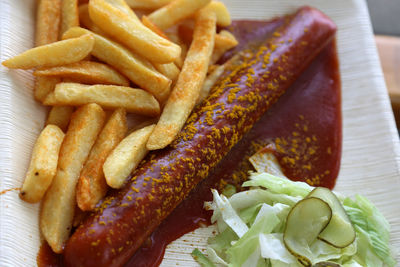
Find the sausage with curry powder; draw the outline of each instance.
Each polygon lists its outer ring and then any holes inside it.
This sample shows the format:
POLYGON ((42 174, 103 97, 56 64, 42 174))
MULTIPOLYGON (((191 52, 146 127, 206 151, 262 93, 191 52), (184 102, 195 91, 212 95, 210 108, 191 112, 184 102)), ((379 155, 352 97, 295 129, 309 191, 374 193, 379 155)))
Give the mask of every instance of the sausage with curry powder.
POLYGON ((278 99, 315 57, 335 35, 336 27, 332 21, 318 10, 308 7, 303 7, 294 14, 286 17, 285 23, 263 42, 251 45, 236 55, 226 63, 225 70, 213 88, 210 94, 192 113, 175 141, 168 148, 150 153, 123 188, 107 197, 94 213, 78 228, 67 243, 64 253, 64 260, 67 266, 81 267, 102 266, 122 266, 135 252, 155 229, 189 193, 217 164, 267 110, 278 99))

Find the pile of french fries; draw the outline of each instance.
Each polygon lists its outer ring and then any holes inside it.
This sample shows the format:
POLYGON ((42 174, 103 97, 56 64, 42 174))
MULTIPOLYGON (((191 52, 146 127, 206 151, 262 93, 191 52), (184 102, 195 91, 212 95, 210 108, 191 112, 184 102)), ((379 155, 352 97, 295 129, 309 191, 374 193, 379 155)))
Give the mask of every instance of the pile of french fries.
POLYGON ((33 203, 41 201, 40 228, 47 242, 56 253, 61 253, 73 227, 85 211, 92 211, 106 194, 109 187, 119 189, 150 150, 162 149, 170 144, 176 137, 196 104, 205 97, 221 72, 222 66, 216 68, 215 64, 223 53, 237 45, 235 37, 224 29, 217 34, 217 26, 225 27, 231 24, 230 15, 224 3, 208 0, 38 0, 35 47, 3 62, 4 66, 13 69, 33 69, 36 79, 34 94, 36 100, 51 108, 45 125, 34 146, 30 164, 20 194, 21 199, 33 203), (127 113, 133 113, 143 117, 143 123, 128 130, 127 113))

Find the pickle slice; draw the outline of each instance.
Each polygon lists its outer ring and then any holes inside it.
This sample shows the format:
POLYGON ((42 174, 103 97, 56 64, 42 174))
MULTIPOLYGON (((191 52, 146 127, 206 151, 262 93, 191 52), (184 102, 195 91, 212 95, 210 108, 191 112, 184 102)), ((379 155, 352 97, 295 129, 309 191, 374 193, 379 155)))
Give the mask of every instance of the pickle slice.
POLYGON ((313 257, 310 247, 312 243, 316 240, 320 233, 323 231, 330 221, 332 216, 332 211, 330 207, 326 202, 319 198, 311 197, 302 200, 292 207, 288 215, 283 237, 284 243, 289 252, 297 258, 302 265, 307 266, 311 266, 313 257))
POLYGON ((321 262, 317 263, 311 266, 314 267, 341 267, 341 265, 336 263, 330 262, 321 262))
POLYGON ((342 248, 346 247, 355 241, 356 233, 352 224, 349 218, 342 205, 334 193, 330 190, 322 187, 318 187, 311 191, 307 197, 312 197, 321 199, 327 203, 331 207, 332 211, 332 217, 329 223, 325 229, 319 234, 318 238, 323 241, 333 246, 338 248, 342 248))

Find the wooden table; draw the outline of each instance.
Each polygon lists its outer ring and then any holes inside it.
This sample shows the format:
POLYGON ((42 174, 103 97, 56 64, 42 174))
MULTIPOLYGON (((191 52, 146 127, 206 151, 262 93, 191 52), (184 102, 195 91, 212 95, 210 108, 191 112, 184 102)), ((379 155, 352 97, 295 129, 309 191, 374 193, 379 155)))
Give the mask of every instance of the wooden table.
POLYGON ((396 120, 398 128, 400 128, 400 37, 385 36, 381 35, 377 35, 375 37, 379 54, 381 61, 386 83, 389 93, 392 105, 393 110, 396 120))

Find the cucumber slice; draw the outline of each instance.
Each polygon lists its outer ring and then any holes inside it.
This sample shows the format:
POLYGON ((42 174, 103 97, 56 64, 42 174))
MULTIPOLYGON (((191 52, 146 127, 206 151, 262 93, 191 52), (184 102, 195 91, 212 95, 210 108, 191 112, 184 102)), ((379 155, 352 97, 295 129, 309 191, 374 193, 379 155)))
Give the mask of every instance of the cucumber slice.
POLYGON ((356 233, 352 224, 349 218, 342 205, 336 196, 333 192, 326 188, 321 187, 317 187, 306 197, 312 197, 321 199, 327 203, 331 207, 332 211, 332 217, 329 223, 325 229, 319 234, 318 238, 323 241, 333 246, 338 248, 342 248, 346 247, 355 241, 356 233))
POLYGON ((302 200, 292 207, 288 215, 283 237, 284 243, 289 252, 297 258, 302 265, 307 266, 311 266, 313 257, 310 247, 312 243, 316 240, 320 233, 323 231, 330 221, 332 216, 332 211, 329 205, 324 201, 319 198, 311 197, 302 200))

